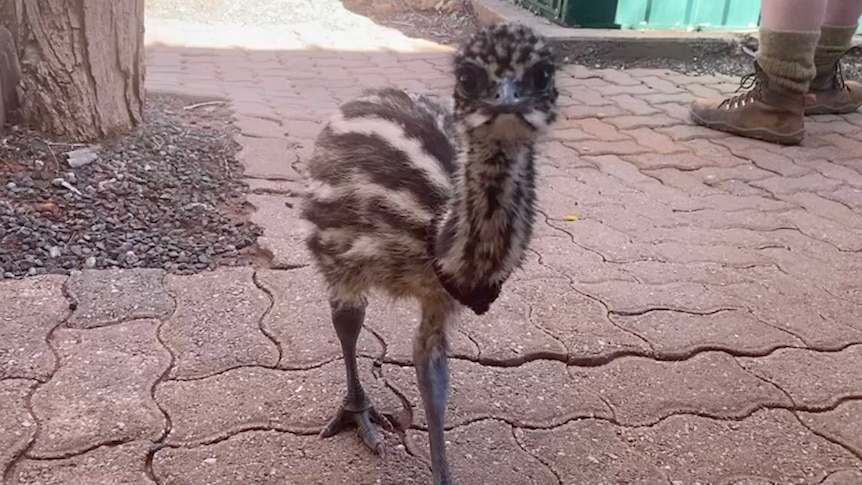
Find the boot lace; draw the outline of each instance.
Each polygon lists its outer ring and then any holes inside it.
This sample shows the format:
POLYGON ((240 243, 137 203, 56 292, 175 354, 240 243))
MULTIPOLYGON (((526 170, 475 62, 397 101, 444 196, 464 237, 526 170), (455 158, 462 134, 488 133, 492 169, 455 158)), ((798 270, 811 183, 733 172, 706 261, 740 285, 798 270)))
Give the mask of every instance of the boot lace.
POLYGON ((746 90, 746 92, 724 99, 718 106, 719 109, 733 110, 738 109, 754 101, 761 99, 764 85, 763 78, 760 67, 755 64, 755 72, 747 74, 741 78, 740 84, 736 91, 746 90))
POLYGON ((839 90, 844 89, 846 86, 844 77, 843 68, 841 61, 835 63, 831 76, 832 88, 839 90))

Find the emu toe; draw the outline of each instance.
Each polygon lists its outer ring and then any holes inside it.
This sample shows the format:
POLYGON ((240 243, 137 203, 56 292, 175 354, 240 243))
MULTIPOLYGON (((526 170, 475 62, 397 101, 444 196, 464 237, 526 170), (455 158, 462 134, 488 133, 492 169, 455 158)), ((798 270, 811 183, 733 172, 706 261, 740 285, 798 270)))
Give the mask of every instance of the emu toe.
POLYGON ((351 426, 356 426, 359 435, 367 446, 378 456, 384 456, 386 451, 383 436, 375 424, 381 426, 390 432, 393 428, 389 419, 377 411, 371 404, 366 402, 355 411, 347 408, 353 407, 343 403, 321 432, 320 437, 327 438, 339 433, 351 426))

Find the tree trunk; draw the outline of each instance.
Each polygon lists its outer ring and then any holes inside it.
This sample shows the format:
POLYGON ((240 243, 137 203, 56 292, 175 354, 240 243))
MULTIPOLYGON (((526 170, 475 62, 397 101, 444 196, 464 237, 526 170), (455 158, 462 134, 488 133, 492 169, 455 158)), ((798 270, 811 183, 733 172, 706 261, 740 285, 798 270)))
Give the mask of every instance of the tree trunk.
POLYGON ((17 96, 16 92, 18 83, 20 79, 20 70, 17 57, 17 50, 11 33, 2 25, 0 25, 0 132, 1 134, 6 120, 6 113, 17 108, 17 96))
POLYGON ((145 68, 143 46, 144 22, 144 0, 0 0, 0 17, 15 37, 21 69, 21 81, 18 88, 20 106, 17 113, 22 123, 54 136, 77 142, 86 142, 128 131, 142 122, 145 68))

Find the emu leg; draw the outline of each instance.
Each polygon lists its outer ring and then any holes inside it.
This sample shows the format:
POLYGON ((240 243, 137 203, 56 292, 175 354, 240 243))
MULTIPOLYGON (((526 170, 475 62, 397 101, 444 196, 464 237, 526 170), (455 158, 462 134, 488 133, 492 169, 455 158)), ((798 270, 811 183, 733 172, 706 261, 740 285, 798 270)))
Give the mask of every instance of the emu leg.
POLYGON ((445 411, 448 399, 449 374, 447 353, 448 349, 445 335, 446 315, 436 318, 423 311, 423 317, 414 347, 414 363, 416 370, 418 385, 425 409, 429 433, 431 464, 434 485, 452 485, 452 481, 446 453, 444 433, 445 411))
POLYGON ((356 346, 364 319, 367 302, 363 297, 351 302, 330 302, 332 321, 341 344, 347 379, 347 393, 340 407, 321 432, 321 437, 330 437, 353 425, 358 426, 358 433, 368 447, 372 449, 376 454, 381 455, 385 453, 383 438, 379 430, 375 427, 375 423, 390 429, 390 424, 372 405, 362 386, 358 373, 356 346))

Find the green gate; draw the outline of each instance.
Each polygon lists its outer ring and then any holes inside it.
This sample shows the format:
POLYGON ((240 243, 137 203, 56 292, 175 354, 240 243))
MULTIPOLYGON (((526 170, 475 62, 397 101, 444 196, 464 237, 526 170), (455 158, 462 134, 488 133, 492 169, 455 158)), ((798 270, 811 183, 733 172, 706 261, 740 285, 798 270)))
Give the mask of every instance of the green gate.
POLYGON ((593 28, 642 29, 711 30, 715 31, 750 30, 758 27, 760 18, 760 0, 510 0, 562 25, 593 28))

